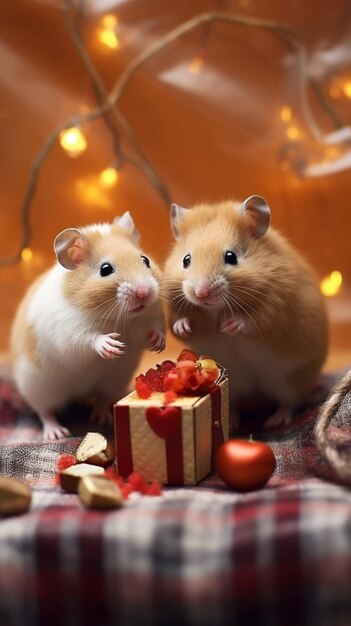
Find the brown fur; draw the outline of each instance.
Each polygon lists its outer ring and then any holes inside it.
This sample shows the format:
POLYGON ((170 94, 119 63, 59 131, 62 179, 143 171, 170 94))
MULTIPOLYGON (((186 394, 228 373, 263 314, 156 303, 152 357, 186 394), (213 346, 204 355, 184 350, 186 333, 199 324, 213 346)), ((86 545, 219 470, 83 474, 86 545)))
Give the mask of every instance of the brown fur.
MULTIPOLYGON (((194 335, 205 337, 218 332, 222 320, 229 315, 229 310, 224 307, 215 316, 203 306, 190 306, 179 298, 179 288, 184 278, 198 279, 212 276, 222 271, 230 283, 230 292, 235 295, 238 301, 233 310, 251 320, 252 328, 249 334, 254 341, 264 344, 275 352, 290 356, 305 355, 312 370, 317 372, 326 357, 328 331, 324 302, 313 270, 298 252, 276 231, 271 226, 265 235, 257 239, 251 236, 250 215, 240 215, 234 210, 237 204, 229 201, 214 205, 196 205, 178 225, 179 236, 165 264, 165 282, 168 289, 170 305, 169 318, 171 326, 181 316, 188 316, 191 321, 194 335), (223 255, 226 250, 233 250, 238 254, 239 261, 237 266, 223 265, 223 255), (190 252, 192 257, 191 267, 183 269, 182 258, 190 252)), ((296 383, 303 386, 306 375, 306 367, 300 372, 296 372, 296 383)))

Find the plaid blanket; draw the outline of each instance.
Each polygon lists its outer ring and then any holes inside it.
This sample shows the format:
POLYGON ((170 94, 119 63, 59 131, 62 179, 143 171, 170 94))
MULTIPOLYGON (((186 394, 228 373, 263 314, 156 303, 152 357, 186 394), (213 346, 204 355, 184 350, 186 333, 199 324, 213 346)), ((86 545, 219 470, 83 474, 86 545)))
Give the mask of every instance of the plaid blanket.
POLYGON ((63 418, 74 432, 74 436, 61 442, 41 443, 39 422, 17 395, 9 380, 3 379, 0 383, 0 473, 25 479, 33 487, 33 502, 27 514, 0 520, 0 626, 68 625, 171 626, 288 625, 350 626, 351 619, 351 490, 337 483, 319 457, 313 441, 313 426, 319 406, 334 379, 325 380, 308 407, 302 407, 289 427, 270 433, 260 431, 256 417, 245 416, 246 429, 255 433, 255 437, 270 442, 277 459, 277 469, 265 489, 241 495, 229 490, 215 473, 195 487, 166 489, 160 498, 133 494, 121 509, 110 512, 88 511, 81 504, 77 496, 63 493, 55 483, 56 462, 61 452, 74 452, 87 429, 87 407, 73 407, 63 418))

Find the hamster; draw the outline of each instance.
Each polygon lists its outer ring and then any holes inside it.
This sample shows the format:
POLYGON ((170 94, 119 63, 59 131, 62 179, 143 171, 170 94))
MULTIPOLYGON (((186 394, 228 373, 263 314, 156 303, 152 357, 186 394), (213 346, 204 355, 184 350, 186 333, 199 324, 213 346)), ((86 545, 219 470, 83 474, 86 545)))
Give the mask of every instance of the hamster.
POLYGON ((270 208, 262 197, 254 195, 241 202, 226 201, 218 204, 200 204, 189 210, 175 204, 171 208, 171 226, 176 242, 164 266, 164 279, 168 293, 168 316, 172 331, 198 353, 211 356, 226 369, 229 376, 232 406, 262 396, 277 405, 277 410, 264 425, 270 427, 289 422, 294 408, 307 399, 326 357, 328 342, 328 324, 325 304, 313 270, 303 258, 270 224, 270 208))
POLYGON ((142 252, 139 246, 139 234, 130 215, 127 211, 111 223, 95 224, 78 229, 68 228, 57 235, 53 244, 58 262, 34 282, 20 304, 13 323, 10 342, 14 377, 19 391, 37 413, 42 423, 44 439, 57 439, 70 435, 69 431, 58 423, 53 412, 70 402, 95 393, 99 400, 91 418, 103 422, 111 419, 111 404, 127 392, 127 386, 145 348, 158 352, 165 348, 164 314, 160 301, 160 270, 153 261, 142 252))

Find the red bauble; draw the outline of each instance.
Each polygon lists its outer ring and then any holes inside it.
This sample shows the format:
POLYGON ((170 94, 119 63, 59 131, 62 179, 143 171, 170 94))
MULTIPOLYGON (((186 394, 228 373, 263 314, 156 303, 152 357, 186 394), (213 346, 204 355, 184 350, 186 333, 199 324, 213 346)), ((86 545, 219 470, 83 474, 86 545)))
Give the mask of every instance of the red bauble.
POLYGON ((249 491, 259 489, 265 485, 273 473, 276 467, 276 459, 270 446, 262 442, 250 440, 235 439, 231 439, 221 444, 216 453, 216 468, 218 473, 225 483, 231 487, 239 491, 249 491))

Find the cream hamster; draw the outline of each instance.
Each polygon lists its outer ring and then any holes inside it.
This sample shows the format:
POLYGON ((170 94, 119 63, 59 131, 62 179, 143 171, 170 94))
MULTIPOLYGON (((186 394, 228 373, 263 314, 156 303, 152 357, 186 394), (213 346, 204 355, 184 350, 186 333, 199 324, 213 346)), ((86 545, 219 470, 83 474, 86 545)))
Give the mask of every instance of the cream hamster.
POLYGON ((235 407, 236 402, 262 395, 278 403, 278 410, 266 423, 270 426, 289 421, 292 409, 307 397, 317 378, 327 353, 328 327, 325 305, 313 271, 305 260, 277 231, 270 227, 270 208, 261 196, 251 196, 242 202, 227 201, 212 205, 200 204, 189 210, 173 204, 171 208, 171 225, 176 242, 165 264, 164 280, 168 290, 169 320, 173 332, 184 340, 198 353, 210 355, 226 368, 230 377, 231 398, 235 407))
POLYGON ((43 425, 43 439, 54 439, 70 435, 57 421, 53 412, 73 400, 95 393, 101 401, 92 417, 101 421, 111 416, 111 404, 125 393, 127 386, 145 348, 159 352, 164 349, 165 341, 163 312, 159 297, 160 271, 154 262, 142 252, 138 244, 139 236, 130 213, 126 212, 111 223, 92 225, 78 229, 69 228, 58 234, 53 245, 58 262, 34 282, 20 304, 14 320, 11 336, 11 347, 14 376, 19 391, 39 416, 43 425))

